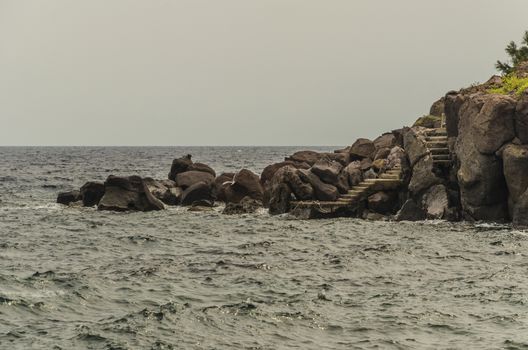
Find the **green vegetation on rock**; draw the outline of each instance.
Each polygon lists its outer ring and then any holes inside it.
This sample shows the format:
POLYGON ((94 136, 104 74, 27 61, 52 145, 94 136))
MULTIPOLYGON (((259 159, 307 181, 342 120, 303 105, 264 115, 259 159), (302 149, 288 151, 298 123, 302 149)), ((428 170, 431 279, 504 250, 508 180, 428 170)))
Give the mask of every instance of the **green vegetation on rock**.
POLYGON ((438 116, 430 115, 426 115, 421 117, 413 124, 413 128, 418 126, 427 128, 431 128, 440 127, 442 117, 438 116))
POLYGON ((489 93, 507 95, 514 94, 520 96, 524 91, 528 89, 528 77, 521 78, 514 74, 510 74, 503 77, 501 86, 494 88, 488 90, 489 93))
POLYGON ((511 74, 518 65, 524 62, 528 62, 528 30, 524 34, 521 46, 517 46, 517 45, 513 40, 509 43, 505 50, 511 59, 511 65, 509 62, 505 62, 497 61, 496 67, 503 75, 511 74))

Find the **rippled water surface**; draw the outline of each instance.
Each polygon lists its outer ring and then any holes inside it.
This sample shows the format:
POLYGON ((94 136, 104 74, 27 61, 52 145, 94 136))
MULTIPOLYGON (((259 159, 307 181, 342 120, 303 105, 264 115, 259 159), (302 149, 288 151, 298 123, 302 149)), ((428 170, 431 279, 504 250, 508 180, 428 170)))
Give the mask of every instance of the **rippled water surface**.
POLYGON ((256 171, 296 150, 292 148, 0 148, 0 349, 502 349, 528 349, 528 245, 526 233, 501 226, 477 224, 367 222, 353 219, 298 221, 282 217, 270 217, 263 211, 255 215, 223 216, 220 208, 206 213, 188 212, 180 207, 153 213, 109 213, 88 209, 64 207, 54 204, 57 192, 80 187, 86 180, 104 180, 109 174, 166 177, 172 158, 191 152, 195 160, 211 164, 218 172, 246 167, 256 171))

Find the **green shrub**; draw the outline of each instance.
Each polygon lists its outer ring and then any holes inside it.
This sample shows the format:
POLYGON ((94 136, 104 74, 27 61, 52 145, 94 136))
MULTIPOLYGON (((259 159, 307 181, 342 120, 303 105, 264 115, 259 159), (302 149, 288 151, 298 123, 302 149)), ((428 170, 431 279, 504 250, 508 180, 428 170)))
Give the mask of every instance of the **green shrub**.
POLYGON ((500 87, 494 88, 488 90, 489 93, 507 95, 511 94, 515 94, 519 96, 528 88, 528 77, 521 78, 513 74, 510 74, 503 77, 502 83, 500 87))

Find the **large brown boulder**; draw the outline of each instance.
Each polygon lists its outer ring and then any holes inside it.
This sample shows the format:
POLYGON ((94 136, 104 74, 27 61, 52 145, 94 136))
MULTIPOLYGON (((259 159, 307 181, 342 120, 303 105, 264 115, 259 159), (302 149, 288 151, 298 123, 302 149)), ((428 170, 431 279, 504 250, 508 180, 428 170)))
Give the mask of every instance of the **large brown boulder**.
POLYGON ((181 205, 186 206, 190 206, 198 202, 204 203, 205 202, 210 202, 208 203, 214 202, 212 187, 212 183, 203 182, 199 182, 192 185, 183 191, 181 201, 181 205))
POLYGON ((424 133, 424 129, 420 128, 411 128, 406 131, 403 136, 404 140, 404 148, 409 160, 411 167, 412 167, 421 159, 426 155, 430 153, 426 145, 425 140, 424 133))
POLYGON ((427 189, 433 186, 442 182, 442 180, 435 173, 433 169, 434 165, 432 157, 429 154, 419 160, 415 165, 412 170, 412 174, 410 182, 408 187, 410 191, 414 194, 418 194, 427 189))
POLYGON ((385 215, 390 214, 394 211, 398 201, 398 197, 396 192, 385 192, 381 191, 374 194, 368 197, 368 209, 377 213, 385 215))
POLYGON ((263 200, 263 188, 260 182, 260 179, 258 175, 247 169, 242 169, 236 173, 233 179, 233 182, 226 191, 226 201, 236 203, 243 199, 243 198, 247 196, 253 199, 261 201, 263 200))
POLYGON ((329 184, 324 183, 319 177, 312 172, 308 170, 301 169, 297 171, 302 181, 310 184, 314 191, 314 195, 317 200, 324 201, 335 201, 339 197, 339 193, 338 189, 334 186, 329 184))
POLYGON ((364 158, 373 158, 376 152, 376 148, 374 144, 370 139, 361 138, 356 140, 350 149, 350 160, 360 160, 364 158))
POLYGON ((177 187, 175 182, 171 180, 155 180, 151 178, 144 178, 143 180, 145 184, 154 197, 155 197, 167 205, 178 205, 181 199, 182 192, 181 188, 177 187))
POLYGON ((282 181, 289 185, 290 188, 297 200, 306 200, 313 199, 314 193, 313 187, 308 183, 303 181, 299 175, 299 170, 291 166, 286 167, 282 168, 282 181))
POLYGON ((270 182, 268 190, 269 194, 268 196, 269 198, 268 202, 269 212, 272 215, 277 215, 285 213, 290 210, 290 203, 291 199, 292 191, 290 187, 286 182, 285 173, 289 171, 288 167, 281 167, 275 174, 270 182))
POLYGON ((90 207, 98 205, 105 192, 105 188, 104 183, 98 182, 86 182, 80 189, 80 194, 83 202, 83 206, 90 207))
POLYGON ((386 133, 376 138, 373 142, 376 149, 377 150, 379 150, 385 148, 385 149, 389 149, 393 148, 396 144, 396 138, 394 134, 392 133, 386 133))
POLYGON ((227 194, 228 188, 233 184, 233 180, 236 173, 223 173, 217 177, 214 181, 213 188, 213 193, 215 197, 218 201, 227 202, 227 194))
POLYGON ((528 144, 528 90, 524 91, 516 105, 515 118, 515 126, 516 134, 519 140, 524 144, 528 144))
POLYGON ((184 190, 193 185, 200 182, 204 182, 210 184, 216 180, 214 176, 208 172, 198 171, 188 171, 181 173, 177 174, 175 182, 177 186, 182 188, 184 190))
POLYGON ((282 161, 284 162, 275 163, 265 167, 261 174, 260 179, 262 186, 266 186, 266 185, 273 177, 276 172, 281 168, 289 165, 290 166, 301 169, 309 169, 310 167, 311 166, 306 163, 302 163, 291 161, 282 161))
POLYGON ((189 154, 187 155, 173 160, 170 171, 168 175, 168 179, 175 181, 178 174, 188 171, 190 167, 193 163, 191 159, 193 157, 189 154))
POLYGON ((74 191, 63 192, 59 193, 56 202, 60 204, 68 205, 71 203, 77 202, 77 201, 81 200, 81 196, 79 191, 77 190, 72 190, 74 191))
POLYGON ((349 188, 358 185, 363 179, 363 172, 361 168, 361 162, 357 161, 354 161, 344 168, 343 169, 340 174, 341 181, 345 182, 349 188))
POLYGON ((321 153, 313 151, 307 150, 303 151, 299 151, 290 156, 285 158, 285 161, 289 161, 297 163, 305 163, 310 165, 311 166, 317 162, 323 155, 321 153))
POLYGON ((125 211, 145 211, 160 210, 164 209, 163 203, 152 195, 141 177, 137 176, 121 177, 110 175, 104 183, 105 187, 105 194, 101 199, 98 206, 98 210, 125 211))
POLYGON ((319 177, 323 182, 331 184, 336 184, 338 180, 339 173, 340 173, 343 167, 340 163, 336 161, 332 161, 328 158, 322 158, 315 163, 311 168, 311 171, 319 177))
POLYGON ((214 177, 216 177, 216 172, 209 166, 205 164, 201 163, 194 163, 189 166, 188 171, 200 171, 205 172, 210 174, 214 177))

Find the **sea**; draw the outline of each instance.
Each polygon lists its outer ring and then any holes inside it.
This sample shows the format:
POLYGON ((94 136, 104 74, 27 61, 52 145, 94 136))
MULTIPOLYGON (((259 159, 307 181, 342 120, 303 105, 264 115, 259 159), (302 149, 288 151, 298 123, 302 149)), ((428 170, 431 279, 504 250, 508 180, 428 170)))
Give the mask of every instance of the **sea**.
POLYGON ((407 222, 364 221, 359 219, 295 220, 287 215, 271 216, 263 209, 255 214, 223 216, 221 206, 207 212, 190 212, 180 207, 170 207, 161 212, 105 213, 92 208, 67 207, 55 203, 58 192, 79 188, 85 181, 103 180, 110 175, 138 175, 166 179, 173 158, 192 153, 194 160, 211 165, 219 173, 247 168, 257 172, 301 148, 328 152, 336 147, 1 147, 0 152, 0 349, 382 349, 528 349, 528 234, 505 225, 486 223, 450 223, 441 221, 407 222))

